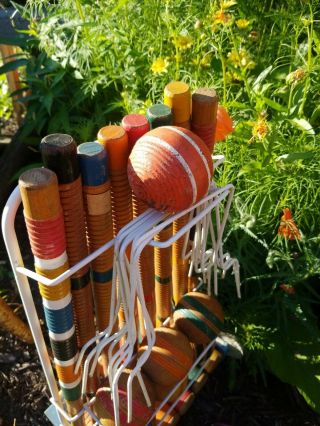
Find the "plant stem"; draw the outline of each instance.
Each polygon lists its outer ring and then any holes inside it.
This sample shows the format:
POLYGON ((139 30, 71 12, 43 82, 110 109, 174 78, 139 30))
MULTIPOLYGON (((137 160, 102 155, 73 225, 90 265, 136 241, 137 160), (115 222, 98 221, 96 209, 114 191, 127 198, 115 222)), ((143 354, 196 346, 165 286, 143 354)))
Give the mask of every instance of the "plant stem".
POLYGON ((224 106, 226 103, 227 95, 227 91, 226 72, 226 64, 224 56, 222 52, 222 50, 219 46, 218 54, 221 62, 223 79, 223 102, 224 106))
POLYGON ((308 46, 307 67, 307 75, 304 86, 303 97, 299 110, 299 116, 302 116, 304 111, 304 107, 306 102, 309 89, 310 85, 310 75, 312 68, 312 56, 313 34, 313 14, 312 7, 309 2, 310 16, 310 21, 307 26, 308 46))

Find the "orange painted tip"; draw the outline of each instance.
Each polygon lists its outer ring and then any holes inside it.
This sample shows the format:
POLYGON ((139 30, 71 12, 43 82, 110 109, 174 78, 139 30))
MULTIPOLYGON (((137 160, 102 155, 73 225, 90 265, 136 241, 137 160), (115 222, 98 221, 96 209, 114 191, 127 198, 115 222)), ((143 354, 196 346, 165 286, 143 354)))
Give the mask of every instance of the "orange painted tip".
POLYGON ((120 126, 113 125, 109 125, 100 129, 97 136, 99 143, 105 146, 106 150, 108 154, 109 162, 109 167, 110 171, 120 171, 126 169, 129 152, 128 140, 128 136, 125 130, 120 126))
POLYGON ((56 174, 50 170, 45 168, 34 168, 23 173, 19 179, 19 184, 20 192, 24 209, 24 215, 28 218, 35 220, 50 220, 58 215, 61 209, 58 187, 58 182, 56 174))
POLYGON ((189 85, 183 82, 179 81, 173 81, 166 85, 164 92, 165 97, 170 98, 189 96, 190 96, 190 90, 189 85))
POLYGON ((183 123, 187 122, 190 118, 191 112, 191 95, 189 87, 186 83, 174 81, 170 83, 165 87, 164 94, 164 104, 172 108, 173 120, 173 124, 179 123, 183 123))

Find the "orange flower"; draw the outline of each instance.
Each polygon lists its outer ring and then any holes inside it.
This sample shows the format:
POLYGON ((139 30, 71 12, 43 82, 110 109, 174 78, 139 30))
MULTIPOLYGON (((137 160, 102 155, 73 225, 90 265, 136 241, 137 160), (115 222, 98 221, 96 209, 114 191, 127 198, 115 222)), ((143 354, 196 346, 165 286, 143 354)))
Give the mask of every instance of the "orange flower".
POLYGON ((216 24, 227 24, 230 20, 230 16, 224 12, 225 11, 221 9, 214 14, 213 19, 213 23, 216 24))
POLYGON ((260 140, 264 139, 268 133, 269 129, 269 127, 267 121, 265 117, 259 117, 259 118, 255 123, 252 130, 252 134, 253 138, 257 138, 260 140))
POLYGON ((283 214, 280 221, 280 225, 278 229, 278 234, 286 239, 294 240, 296 239, 301 240, 301 234, 297 226, 296 225, 291 212, 289 208, 284 208, 283 210, 283 214))
POLYGON ((234 131, 233 124, 233 122, 230 116, 225 108, 220 105, 218 105, 217 113, 217 117, 215 135, 215 142, 222 141, 231 133, 234 131))
POLYGON ((289 295, 294 295, 296 292, 294 287, 290 285, 282 283, 279 287, 283 292, 289 295))

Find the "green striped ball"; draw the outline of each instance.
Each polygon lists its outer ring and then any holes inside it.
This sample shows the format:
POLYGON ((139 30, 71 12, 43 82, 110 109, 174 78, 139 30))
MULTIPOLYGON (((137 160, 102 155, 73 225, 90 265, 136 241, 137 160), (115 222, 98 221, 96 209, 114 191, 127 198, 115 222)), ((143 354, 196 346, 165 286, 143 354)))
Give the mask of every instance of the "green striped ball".
POLYGON ((181 298, 176 306, 173 316, 175 327, 185 334, 188 338, 190 342, 197 344, 207 344, 217 337, 218 334, 223 330, 224 318, 223 310, 216 298, 199 292, 191 292, 186 294, 181 298))

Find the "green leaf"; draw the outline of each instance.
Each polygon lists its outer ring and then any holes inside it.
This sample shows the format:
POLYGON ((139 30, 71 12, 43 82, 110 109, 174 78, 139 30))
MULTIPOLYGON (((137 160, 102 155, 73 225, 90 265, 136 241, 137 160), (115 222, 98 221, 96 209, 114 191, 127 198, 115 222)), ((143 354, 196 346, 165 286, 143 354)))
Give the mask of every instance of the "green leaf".
POLYGON ((233 108, 243 110, 251 110, 250 105, 236 101, 231 101, 228 105, 233 108))
POLYGON ((238 177, 244 174, 260 171, 262 169, 262 165, 261 162, 253 160, 249 162, 246 165, 241 168, 238 174, 238 177))
MULTIPOLYGON (((301 321, 292 319, 288 323, 285 336, 278 332, 276 336, 271 349, 265 352, 265 353, 270 370, 279 377, 283 381, 297 387, 299 391, 314 410, 320 413, 320 402, 319 398, 320 392, 320 333, 316 336, 308 331, 301 321)), ((306 321, 310 322, 310 317, 306 321)))
POLYGON ((261 84, 270 73, 273 67, 271 64, 270 66, 266 68, 266 69, 262 71, 256 79, 253 84, 253 90, 256 92, 258 92, 260 89, 261 84))
POLYGON ((48 94, 44 96, 43 101, 43 103, 49 115, 51 114, 51 109, 53 101, 53 95, 52 93, 48 93, 48 94))
POLYGON ((264 97, 262 97, 263 101, 269 106, 273 109, 279 112, 285 112, 287 111, 286 108, 277 102, 268 98, 264 97))
POLYGON ((13 46, 17 46, 25 49, 27 41, 31 39, 29 38, 31 37, 20 34, 22 35, 18 35, 15 37, 0 37, 0 44, 8 45, 13 46))
POLYGON ((280 156, 275 159, 276 162, 280 162, 289 163, 299 160, 311 160, 316 154, 316 152, 309 151, 307 152, 300 152, 285 154, 280 156))
POLYGON ((0 74, 6 73, 17 69, 18 68, 27 64, 28 60, 24 58, 25 59, 20 59, 13 61, 8 62, 4 64, 4 65, 0 67, 0 74))
POLYGON ((310 135, 315 135, 315 132, 312 126, 307 120, 303 119, 293 118, 295 119, 290 120, 291 123, 298 128, 303 131, 310 135))

